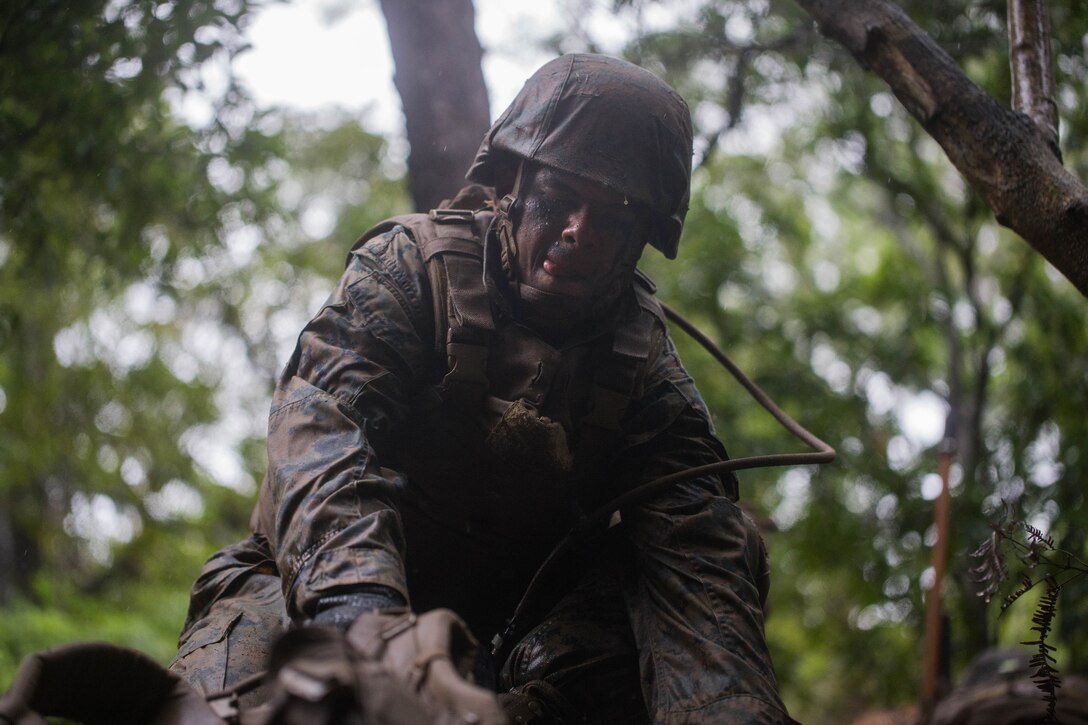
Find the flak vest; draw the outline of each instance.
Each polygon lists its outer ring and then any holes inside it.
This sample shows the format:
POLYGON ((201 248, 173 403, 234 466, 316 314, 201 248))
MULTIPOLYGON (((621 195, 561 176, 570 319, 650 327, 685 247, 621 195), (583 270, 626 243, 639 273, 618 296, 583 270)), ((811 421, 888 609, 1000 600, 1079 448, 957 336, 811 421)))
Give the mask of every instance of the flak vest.
POLYGON ((559 351, 493 307, 484 272, 485 240, 494 215, 489 211, 441 209, 391 218, 369 230, 352 249, 378 236, 403 232, 415 242, 423 258, 432 295, 434 365, 412 410, 400 457, 386 463, 404 474, 397 504, 406 539, 405 566, 413 608, 449 607, 464 617, 477 637, 487 642, 513 610, 537 566, 575 523, 611 496, 607 490, 625 442, 621 423, 632 399, 638 394, 651 356, 660 349, 666 328, 650 282, 640 275, 633 286, 638 305, 630 304, 615 327, 581 344, 559 351))
MULTIPOLYGON (((489 376, 488 363, 495 341, 496 326, 489 291, 484 282, 484 239, 494 216, 491 211, 439 208, 426 213, 396 216, 371 228, 352 248, 357 248, 372 238, 402 227, 420 248, 430 282, 434 324, 434 351, 445 351, 447 370, 440 384, 445 401, 466 411, 502 411, 514 404, 537 412, 546 394, 547 377, 538 374, 544 362, 532 358, 541 351, 528 344, 505 352, 516 357, 512 367, 525 372, 520 380, 507 381, 503 386, 506 400, 487 400, 499 392, 489 376)), ((664 315, 654 296, 655 285, 637 270, 633 286, 641 313, 620 322, 612 331, 609 353, 597 369, 588 397, 587 413, 580 421, 581 434, 578 448, 612 448, 619 444, 623 416, 644 375, 651 352, 656 347, 664 330, 664 315)))

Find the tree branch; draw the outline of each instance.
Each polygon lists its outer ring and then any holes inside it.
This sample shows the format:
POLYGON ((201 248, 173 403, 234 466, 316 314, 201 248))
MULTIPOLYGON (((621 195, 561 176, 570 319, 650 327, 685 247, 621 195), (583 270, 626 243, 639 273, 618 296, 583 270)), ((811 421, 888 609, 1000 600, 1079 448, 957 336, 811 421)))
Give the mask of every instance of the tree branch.
POLYGON ((701 168, 709 161, 718 145, 720 138, 738 125, 744 105, 745 91, 744 77, 750 64, 749 52, 743 50, 738 53, 733 70, 728 79, 726 86, 726 97, 723 104, 726 108, 727 116, 726 122, 715 131, 707 135, 704 141, 704 153, 693 166, 693 170, 701 168))
POLYGON ((1032 121, 1025 115, 1003 108, 966 76, 956 62, 890 0, 797 0, 801 7, 818 23, 822 33, 844 45, 863 66, 883 78, 907 109, 942 147, 953 164, 994 211, 998 222, 1016 231, 1088 298, 1088 190, 1064 168, 1032 121))
POLYGON ((1050 23, 1045 0, 1009 0, 1007 8, 1011 80, 1012 84, 1012 108, 1029 116, 1060 159, 1058 140, 1059 121, 1054 91, 1050 39, 1050 23))

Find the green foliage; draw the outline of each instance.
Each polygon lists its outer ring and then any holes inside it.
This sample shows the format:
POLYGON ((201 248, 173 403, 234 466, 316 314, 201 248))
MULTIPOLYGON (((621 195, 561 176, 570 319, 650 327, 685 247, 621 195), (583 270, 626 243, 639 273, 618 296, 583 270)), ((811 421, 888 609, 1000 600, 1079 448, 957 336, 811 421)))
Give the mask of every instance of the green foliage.
MULTIPOLYGON (((194 432, 216 420, 215 377, 186 369, 183 325, 193 301, 180 290, 178 269, 220 245, 219 213, 238 198, 214 185, 207 170, 213 161, 255 166, 264 162, 267 139, 234 138, 222 123, 195 132, 175 119, 164 95, 168 88, 182 94, 203 61, 236 52, 243 9, 221 9, 200 1, 181 5, 23 2, 6 5, 3 23, 0 87, 0 215, 0 437, 5 441, 0 467, 0 601, 5 603, 4 675, 18 655, 52 642, 97 636, 143 643, 162 654, 178 625, 161 616, 131 617, 134 606, 177 616, 179 596, 146 598, 152 592, 185 591, 185 579, 205 552, 186 547, 189 557, 179 562, 177 546, 156 543, 161 531, 202 505, 198 489, 213 488, 212 478, 185 449, 194 432), (171 556, 151 558, 156 549, 171 556)), ((239 510, 245 503, 215 486, 206 503, 239 510)), ((241 107, 237 91, 229 87, 218 102, 221 110, 241 107)), ((197 528, 187 544, 209 543, 197 528)))
POLYGON ((240 33, 251 7, 246 1, 202 0, 61 3, 17 0, 0 9, 0 250, 0 615, 0 686, 7 683, 21 656, 45 646, 80 639, 105 639, 135 646, 166 662, 185 615, 188 589, 208 554, 243 535, 264 463, 263 438, 270 385, 302 323, 332 286, 351 240, 368 224, 405 207, 404 194, 382 140, 363 131, 358 119, 340 116, 320 127, 312 120, 257 110, 230 73, 230 60, 245 48, 240 33))
MULTIPOLYGON (((1031 623, 1003 619, 970 589, 968 552, 987 536, 993 512, 1006 506, 1082 559, 1088 552, 1081 481, 1088 479, 1088 342, 1083 299, 1021 241, 1002 229, 882 84, 818 34, 794 3, 728 0, 692 3, 627 0, 613 4, 641 32, 626 52, 665 75, 691 102, 698 132, 695 187, 678 261, 647 255, 644 265, 666 300, 700 325, 791 414, 839 449, 833 466, 741 473, 745 501, 767 520, 774 575, 768 632, 786 702, 803 723, 843 722, 863 708, 917 702, 939 424, 950 404, 959 449, 952 482, 954 529, 945 595, 957 668, 988 643, 1023 641, 1031 623)), ((184 615, 188 587, 206 556, 244 531, 264 461, 263 440, 268 388, 300 328, 328 293, 350 242, 374 221, 407 209, 406 194, 384 144, 352 117, 300 118, 256 110, 228 73, 248 3, 15 0, 0 12, 0 394, 0 686, 24 654, 58 642, 95 638, 131 644, 165 661, 184 615)), ((986 90, 1004 103, 1009 97, 1002 2, 901 3, 986 90)), ((681 353, 714 412, 719 432, 735 457, 799 448, 696 347, 680 339, 681 353)), ((1051 2, 1065 166, 1088 179, 1084 3, 1051 2)), ((1066 584, 1049 637, 1065 672, 1088 671, 1088 609, 1074 605, 1088 596, 1084 577, 1066 584)))
MULTIPOLYGON (((808 21, 792 4, 714 1, 685 14, 678 3, 655 3, 675 10, 669 27, 648 31, 626 49, 632 57, 665 73, 690 101, 704 149, 679 260, 644 259, 664 298, 711 330, 732 356, 788 411, 839 450, 838 462, 820 471, 742 472, 747 502, 768 515, 777 527, 769 535, 774 573, 768 633, 787 704, 803 722, 842 722, 865 708, 917 703, 921 677, 923 612, 929 583, 937 446, 946 410, 959 447, 952 480, 953 531, 943 603, 951 617, 954 664, 959 667, 989 644, 1027 640, 1028 620, 1016 631, 972 591, 969 553, 988 535, 991 513, 1008 502, 1018 515, 1047 530, 1066 551, 1085 551, 1082 486, 1088 346, 1084 299, 1017 238, 999 227, 929 138, 880 82, 838 48, 811 34, 808 21)), ((1009 83, 1003 3, 908 3, 902 6, 992 95, 1007 104, 1009 83)), ((1051 3, 1066 165, 1084 178, 1084 105, 1086 19, 1079 3, 1051 3)), ((687 346, 681 349, 715 414, 721 434, 734 455, 799 449, 730 383, 687 346)), ((1054 643, 1074 671, 1088 671, 1083 606, 1061 609, 1054 643)), ((619 5, 646 11, 650 2, 619 5)))

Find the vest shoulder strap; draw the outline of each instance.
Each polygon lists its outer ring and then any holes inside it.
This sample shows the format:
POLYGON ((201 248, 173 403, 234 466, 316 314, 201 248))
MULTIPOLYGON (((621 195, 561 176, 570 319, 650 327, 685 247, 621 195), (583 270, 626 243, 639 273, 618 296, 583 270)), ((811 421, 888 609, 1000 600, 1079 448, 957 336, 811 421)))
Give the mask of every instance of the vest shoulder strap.
POLYGON ((369 240, 402 227, 418 246, 426 267, 431 290, 435 324, 435 351, 446 347, 446 321, 452 315, 459 325, 490 331, 494 329, 486 288, 483 283, 483 238, 493 216, 490 211, 474 211, 463 209, 439 208, 424 214, 419 213, 395 216, 377 224, 362 235, 352 247, 349 257, 369 240))
POLYGON ((665 325, 664 312, 654 295, 655 285, 636 269, 634 288, 639 307, 639 313, 630 317, 616 328, 612 337, 611 349, 594 378, 583 433, 583 440, 605 448, 620 435, 622 419, 630 402, 639 388, 645 375, 650 356, 657 347, 665 325))
POLYGON ((447 372, 442 381, 446 398, 468 409, 479 407, 488 388, 486 369, 492 334, 495 328, 488 291, 483 276, 484 238, 493 217, 492 212, 440 207, 425 214, 404 215, 387 220, 368 231, 353 249, 369 239, 402 227, 419 247, 428 276, 433 310, 434 330, 433 348, 436 352, 444 350, 447 358, 447 372))
POLYGON ((442 208, 431 211, 427 217, 431 232, 418 238, 427 268, 435 308, 436 350, 445 348, 447 360, 447 372, 443 379, 442 387, 447 400, 466 409, 478 409, 488 389, 487 366, 492 336, 495 327, 488 290, 483 277, 484 238, 493 216, 489 211, 474 212, 460 209, 442 208))

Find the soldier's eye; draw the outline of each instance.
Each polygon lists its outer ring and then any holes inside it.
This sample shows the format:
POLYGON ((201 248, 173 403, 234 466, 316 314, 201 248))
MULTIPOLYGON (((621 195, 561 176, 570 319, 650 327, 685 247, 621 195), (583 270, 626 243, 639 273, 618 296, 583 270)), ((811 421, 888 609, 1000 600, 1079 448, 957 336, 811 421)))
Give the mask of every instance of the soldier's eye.
POLYGON ((546 196, 545 207, 553 214, 563 213, 567 212, 578 205, 578 200, 574 197, 566 193, 560 192, 556 192, 546 196))

